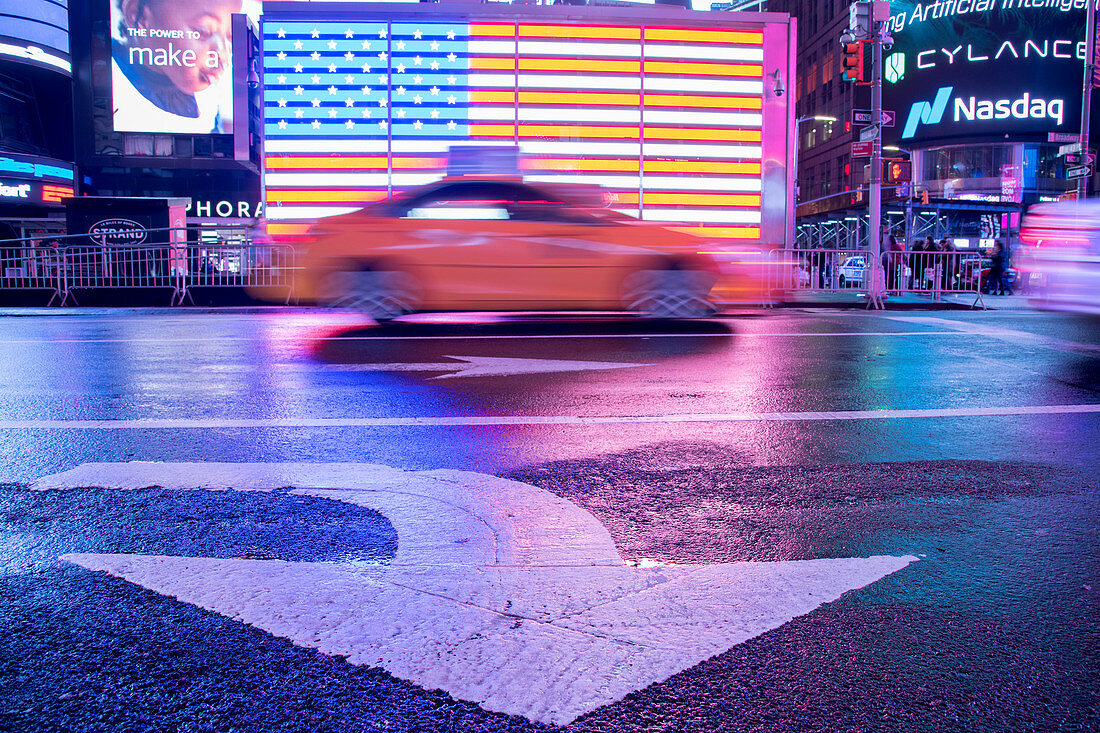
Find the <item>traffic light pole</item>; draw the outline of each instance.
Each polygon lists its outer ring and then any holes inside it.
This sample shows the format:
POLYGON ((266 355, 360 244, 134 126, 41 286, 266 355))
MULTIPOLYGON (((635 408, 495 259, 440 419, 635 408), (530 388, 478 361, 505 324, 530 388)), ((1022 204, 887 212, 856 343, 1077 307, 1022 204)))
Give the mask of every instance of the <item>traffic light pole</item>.
POLYGON ((878 127, 878 131, 874 139, 870 164, 869 207, 869 229, 871 261, 869 270, 871 275, 867 287, 867 309, 884 309, 884 302, 886 285, 882 259, 882 209, 881 205, 882 193, 882 149, 881 134, 882 100, 882 25, 873 14, 874 3, 872 3, 871 28, 872 63, 871 108, 872 123, 878 127))
MULTIPOLYGON (((1081 159, 1085 165, 1089 165, 1089 136, 1091 93, 1095 64, 1096 1, 1087 2, 1086 23, 1086 58, 1084 72, 1080 137, 1080 151, 1081 159)), ((1087 186, 1090 176, 1082 176, 1077 183, 1077 200, 1083 200, 1087 194, 1087 186)))

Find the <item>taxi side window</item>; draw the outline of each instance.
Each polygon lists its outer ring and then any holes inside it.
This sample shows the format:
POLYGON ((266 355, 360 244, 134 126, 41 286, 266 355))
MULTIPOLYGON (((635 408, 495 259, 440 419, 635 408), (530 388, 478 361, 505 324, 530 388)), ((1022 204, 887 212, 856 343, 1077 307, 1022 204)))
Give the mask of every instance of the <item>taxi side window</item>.
POLYGON ((600 222, 590 214, 566 202, 547 200, 536 201, 515 201, 510 206, 510 218, 521 221, 525 221, 570 224, 595 224, 600 222))
POLYGON ((465 220, 503 220, 511 218, 511 207, 522 194, 522 187, 488 182, 470 182, 444 185, 403 204, 402 211, 394 213, 403 218, 465 220))
POLYGON ((510 218, 508 209, 499 202, 478 200, 442 200, 430 202, 411 208, 405 213, 404 218, 415 219, 476 220, 504 220, 510 218))
POLYGON ((453 183, 441 186, 414 199, 402 202, 402 206, 394 214, 403 218, 421 219, 476 220, 507 220, 535 222, 582 224, 600 223, 595 217, 567 202, 550 198, 543 193, 527 186, 517 184, 479 181, 453 183))

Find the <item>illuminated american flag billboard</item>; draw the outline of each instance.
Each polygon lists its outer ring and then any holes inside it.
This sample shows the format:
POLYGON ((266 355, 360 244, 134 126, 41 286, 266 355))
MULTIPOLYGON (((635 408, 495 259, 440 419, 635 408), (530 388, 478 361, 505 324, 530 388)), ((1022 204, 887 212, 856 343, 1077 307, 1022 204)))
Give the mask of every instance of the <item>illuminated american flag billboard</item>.
POLYGON ((301 13, 275 14, 264 11, 266 214, 274 231, 294 232, 307 220, 343 212, 446 175, 448 151, 457 146, 506 146, 520 151, 520 170, 527 180, 601 184, 613 208, 643 219, 699 227, 726 238, 758 239, 761 231, 764 34, 760 27, 690 27, 674 23, 564 22, 447 17, 441 10, 432 16, 371 18, 355 13, 306 20, 301 13))

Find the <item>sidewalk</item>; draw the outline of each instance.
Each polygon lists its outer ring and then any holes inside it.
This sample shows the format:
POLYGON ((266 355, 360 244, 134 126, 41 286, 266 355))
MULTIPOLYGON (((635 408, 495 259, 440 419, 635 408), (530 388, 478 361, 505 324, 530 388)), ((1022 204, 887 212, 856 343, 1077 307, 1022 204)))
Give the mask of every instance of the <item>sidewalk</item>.
MULTIPOLYGON (((955 293, 942 295, 940 301, 935 301, 931 296, 907 293, 900 295, 889 295, 885 305, 887 310, 982 310, 984 306, 988 310, 1031 310, 1027 296, 1022 295, 1002 296, 982 295, 982 299, 975 306, 976 295, 972 293, 955 293)), ((789 294, 786 301, 779 303, 776 307, 853 309, 866 307, 866 297, 861 291, 841 292, 815 291, 803 291, 789 294)))
MULTIPOLYGON (((1029 296, 1017 294, 1006 296, 1000 296, 983 294, 982 299, 987 309, 992 310, 1034 310, 1030 302, 1029 296)), ((953 294, 944 296, 944 300, 952 299, 968 307, 974 300, 974 295, 953 294)))

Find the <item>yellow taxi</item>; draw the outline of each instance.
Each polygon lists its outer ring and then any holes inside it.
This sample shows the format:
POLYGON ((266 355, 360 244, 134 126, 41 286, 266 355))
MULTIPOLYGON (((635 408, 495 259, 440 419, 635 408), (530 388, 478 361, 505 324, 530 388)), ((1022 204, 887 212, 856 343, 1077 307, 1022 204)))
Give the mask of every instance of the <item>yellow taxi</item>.
POLYGON ((298 251, 293 291, 296 301, 352 308, 381 321, 419 311, 515 310, 624 310, 655 318, 691 318, 708 316, 714 310, 710 294, 719 274, 718 265, 701 238, 619 214, 606 207, 597 187, 533 184, 518 178, 466 176, 431 183, 347 214, 323 219, 314 224, 298 251))

